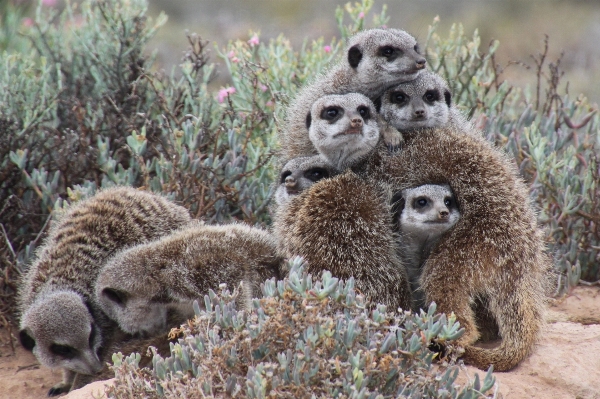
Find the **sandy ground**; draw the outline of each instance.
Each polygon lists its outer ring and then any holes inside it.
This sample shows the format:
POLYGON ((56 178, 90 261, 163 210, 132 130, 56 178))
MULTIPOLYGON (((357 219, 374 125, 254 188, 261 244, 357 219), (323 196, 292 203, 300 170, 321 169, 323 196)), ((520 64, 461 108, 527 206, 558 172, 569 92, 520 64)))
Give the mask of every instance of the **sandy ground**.
MULTIPOLYGON (((571 295, 558 301, 549 307, 548 320, 539 343, 532 354, 511 372, 495 373, 499 397, 506 399, 539 398, 548 399, 600 399, 600 287, 577 287, 571 295)), ((15 343, 14 353, 7 339, 8 331, 0 330, 0 399, 25 399, 44 398, 49 388, 61 380, 61 373, 38 366, 34 357, 15 343)), ((102 398, 105 382, 101 381, 60 397, 64 399, 77 399, 102 398)), ((472 367, 465 367, 460 378, 464 381, 479 372, 481 378, 484 373, 472 367)))

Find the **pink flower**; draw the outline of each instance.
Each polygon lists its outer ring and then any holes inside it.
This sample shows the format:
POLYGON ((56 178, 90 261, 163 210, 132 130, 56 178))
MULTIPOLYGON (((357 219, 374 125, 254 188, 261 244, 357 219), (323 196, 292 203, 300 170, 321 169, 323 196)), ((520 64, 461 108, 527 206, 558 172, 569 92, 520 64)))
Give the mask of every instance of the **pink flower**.
POLYGON ((248 40, 248 44, 252 47, 253 47, 259 44, 259 38, 257 34, 255 34, 250 38, 252 39, 248 40))
POLYGON ((42 5, 44 6, 53 7, 57 5, 57 0, 42 0, 42 5))
POLYGON ((30 27, 34 25, 34 22, 32 18, 23 18, 22 22, 23 26, 28 27, 30 27))
POLYGON ((331 51, 331 46, 327 45, 324 46, 324 50, 326 53, 330 53, 331 51))
POLYGON ((261 83, 259 86, 259 87, 262 92, 266 92, 268 88, 267 86, 261 83))
POLYGON ((233 87, 227 87, 229 88, 224 88, 220 90, 219 91, 217 97, 219 103, 223 103, 226 97, 227 97, 231 94, 235 93, 236 91, 237 90, 233 87))
POLYGON ((364 12, 360 12, 358 16, 359 19, 363 19, 365 15, 364 12))
POLYGON ((228 53, 227 57, 234 63, 238 63, 239 61, 240 60, 236 57, 236 53, 232 50, 228 53))
POLYGON ((265 105, 268 107, 273 107, 274 105, 274 103, 270 100, 268 101, 267 101, 265 105))

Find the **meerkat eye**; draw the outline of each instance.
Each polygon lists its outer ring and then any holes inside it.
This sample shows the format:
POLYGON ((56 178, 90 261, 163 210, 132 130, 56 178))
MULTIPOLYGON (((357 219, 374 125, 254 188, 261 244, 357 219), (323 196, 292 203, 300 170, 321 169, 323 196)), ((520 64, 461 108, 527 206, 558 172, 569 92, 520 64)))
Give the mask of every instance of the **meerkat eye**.
POLYGON ((102 295, 103 295, 109 300, 117 304, 122 306, 126 304, 127 300, 127 296, 124 292, 120 291, 110 288, 106 288, 102 290, 102 295))
POLYGON ((50 347, 50 352, 56 355, 66 359, 72 359, 77 356, 78 352, 76 349, 70 346, 58 344, 52 344, 50 347))
POLYGON ((420 198, 416 198, 414 202, 414 207, 417 208, 422 208, 426 206, 427 206, 428 202, 426 198, 422 197, 418 197, 420 198))
POLYGON ((284 171, 281 175, 280 183, 284 183, 287 177, 293 174, 292 173, 291 171, 284 171))
POLYGON ((390 102, 394 104, 403 105, 405 105, 408 101, 408 97, 405 93, 401 92, 392 92, 390 95, 390 102))
POLYGON ((420 51, 418 44, 415 44, 414 49, 415 52, 418 53, 419 53, 419 49, 420 51))
POLYGON ((94 347, 93 346, 94 340, 97 334, 94 324, 91 325, 91 330, 88 341, 90 348, 94 347))
POLYGON ((357 110, 361 116, 365 121, 370 118, 371 114, 370 115, 370 110, 368 107, 364 106, 360 106, 357 110))
POLYGON ((321 114, 321 118, 325 120, 332 121, 337 120, 335 119, 342 115, 343 111, 341 108, 337 107, 328 107, 323 110, 321 114))
POLYGON ((394 55, 395 50, 393 47, 389 46, 384 46, 379 49, 379 55, 387 58, 392 57, 390 56, 394 55))
POLYGON ((426 102, 431 103, 432 103, 439 100, 440 97, 438 92, 435 90, 428 90, 425 94, 423 98, 426 102))
POLYGON ((313 182, 316 182, 324 178, 330 177, 328 171, 322 168, 313 168, 305 172, 304 176, 308 179, 313 182))
POLYGON ((445 206, 449 208, 450 207, 451 207, 453 203, 452 199, 448 198, 445 198, 444 202, 445 206))

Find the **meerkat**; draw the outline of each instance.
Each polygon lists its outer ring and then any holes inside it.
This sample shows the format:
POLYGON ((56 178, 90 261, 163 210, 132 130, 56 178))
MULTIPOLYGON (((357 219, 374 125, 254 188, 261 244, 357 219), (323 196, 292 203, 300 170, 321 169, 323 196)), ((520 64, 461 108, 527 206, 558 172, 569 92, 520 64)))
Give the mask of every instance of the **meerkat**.
MULTIPOLYGON (((281 141, 281 154, 282 164, 295 157, 315 155, 318 153, 309 139, 306 120, 315 101, 326 95, 335 94, 360 93, 373 100, 381 96, 386 89, 402 82, 414 80, 425 67, 426 59, 420 54, 418 45, 414 37, 404 31, 396 29, 371 29, 360 32, 349 38, 344 59, 303 88, 299 92, 287 110, 287 118, 281 141)), ((388 133, 384 134, 387 144, 394 145, 401 140, 398 132, 394 134, 388 133)))
POLYGON ((451 91, 446 81, 441 77, 433 72, 423 71, 417 78, 409 82, 402 83, 387 90, 379 99, 375 100, 376 108, 383 118, 400 132, 405 132, 416 129, 425 128, 431 128, 449 126, 455 129, 463 129, 467 130, 471 128, 466 119, 453 104, 451 91))
POLYGON ((339 172, 318 154, 314 156, 294 158, 285 164, 281 171, 278 185, 274 195, 275 202, 276 206, 283 206, 289 199, 308 188, 321 179, 332 177, 339 172))
POLYGON ((102 344, 114 331, 117 325, 108 319, 99 308, 93 297, 93 285, 103 263, 119 249, 131 245, 159 237, 179 228, 192 220, 188 211, 160 196, 126 187, 119 187, 101 191, 93 197, 73 205, 53 224, 46 240, 37 253, 37 258, 23 277, 19 288, 18 299, 21 316, 19 338, 22 345, 33 352, 42 365, 63 368, 63 381, 51 388, 48 395, 53 396, 68 391, 76 374, 94 374, 102 368, 102 344))
POLYGON ((201 298, 211 289, 218 290, 220 284, 225 283, 233 290, 242 282, 242 292, 238 298, 240 308, 250 309, 252 298, 261 296, 261 285, 267 278, 278 277, 283 258, 278 255, 275 239, 267 231, 242 224, 214 226, 192 223, 188 227, 156 240, 132 247, 120 252, 110 259, 102 269, 97 279, 95 289, 96 300, 107 315, 117 322, 123 331, 133 334, 151 335, 166 328, 167 310, 173 306, 187 306, 193 316, 192 301, 201 298))
POLYGON ((456 224, 460 216, 458 208, 451 189, 447 184, 439 185, 426 184, 413 188, 401 190, 401 199, 398 203, 398 210, 395 214, 400 213, 395 219, 398 223, 400 235, 399 241, 400 247, 400 254, 407 271, 413 297, 413 308, 416 312, 421 308, 425 309, 424 296, 419 284, 421 273, 421 268, 431 251, 443 234, 456 224))
POLYGON ((380 139, 380 132, 377 122, 374 117, 376 114, 375 107, 370 99, 362 94, 352 93, 343 95, 330 95, 324 96, 315 101, 307 118, 307 127, 310 139, 319 154, 338 170, 343 170, 357 163, 373 151, 380 139))
POLYGON ((537 339, 544 317, 545 295, 551 263, 545 251, 543 235, 538 225, 526 185, 520 177, 514 161, 483 138, 450 128, 422 130, 404 134, 405 142, 402 152, 385 159, 377 177, 390 183, 394 192, 426 184, 446 184, 450 186, 460 210, 460 217, 454 226, 440 238, 423 265, 420 283, 427 303, 435 301, 439 312, 454 313, 465 331, 457 343, 465 348, 465 360, 484 370, 493 364, 495 371, 504 371, 513 368, 529 353, 537 339), (476 324, 483 307, 494 320, 502 341, 496 349, 485 349, 474 345, 480 336, 482 326, 476 324))
POLYGON ((316 182, 309 188, 290 199, 286 205, 278 208, 274 218, 273 231, 278 240, 279 251, 286 257, 301 256, 308 262, 307 272, 318 275, 324 270, 328 270, 336 277, 346 279, 354 276, 357 289, 373 302, 381 303, 394 310, 411 308, 411 294, 405 269, 396 251, 396 237, 393 232, 392 220, 390 216, 390 195, 387 186, 361 178, 349 170, 342 174, 316 182))

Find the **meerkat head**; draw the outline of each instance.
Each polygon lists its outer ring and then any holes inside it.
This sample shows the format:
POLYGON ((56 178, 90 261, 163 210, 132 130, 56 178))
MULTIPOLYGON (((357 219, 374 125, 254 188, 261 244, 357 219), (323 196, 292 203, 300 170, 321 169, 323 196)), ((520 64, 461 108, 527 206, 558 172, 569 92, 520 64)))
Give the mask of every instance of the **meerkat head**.
POLYGON ((321 156, 337 169, 342 170, 360 160, 374 149, 380 138, 380 134, 375 117, 375 108, 371 100, 362 94, 352 93, 344 95, 330 95, 324 96, 315 101, 307 118, 307 127, 311 141, 321 156))
POLYGON ((359 32, 349 39, 346 54, 348 64, 356 73, 353 79, 361 80, 358 85, 364 89, 360 92, 373 93, 373 98, 378 97, 386 88, 399 83, 414 80, 425 67, 426 59, 420 54, 418 44, 415 38, 406 32, 398 29, 372 29, 359 32))
POLYGON ((436 236, 440 235, 455 225, 459 218, 460 214, 455 198, 449 185, 441 185, 427 184, 413 188, 402 190, 402 195, 404 202, 404 208, 401 213, 399 223, 403 233, 409 233, 419 235, 436 236))
POLYGON ((389 89, 383 94, 381 98, 375 101, 376 105, 384 119, 401 132, 422 128, 440 127, 448 123, 450 116, 450 110, 452 103, 452 96, 447 82, 437 74, 425 70, 413 81, 400 84, 389 89))
POLYGON ((311 186, 318 181, 322 179, 334 176, 337 172, 332 166, 319 155, 295 158, 286 163, 281 172, 280 176, 279 185, 275 194, 275 200, 277 205, 282 205, 292 196, 296 195, 311 186))
POLYGON ((31 351, 42 364, 50 368, 58 367, 67 369, 78 373, 91 375, 100 372, 104 365, 99 358, 98 353, 101 343, 100 329, 95 325, 93 317, 88 307, 80 295, 72 291, 55 291, 39 297, 22 315, 19 334, 19 339, 24 348, 31 351))
POLYGON ((136 334, 144 336, 159 333, 167 327, 167 317, 168 305, 173 301, 168 298, 168 294, 159 282, 145 266, 145 262, 138 254, 146 248, 148 244, 142 244, 120 252, 107 262, 101 271, 96 281, 95 290, 96 301, 107 316, 116 321, 122 330, 130 334, 136 334))

